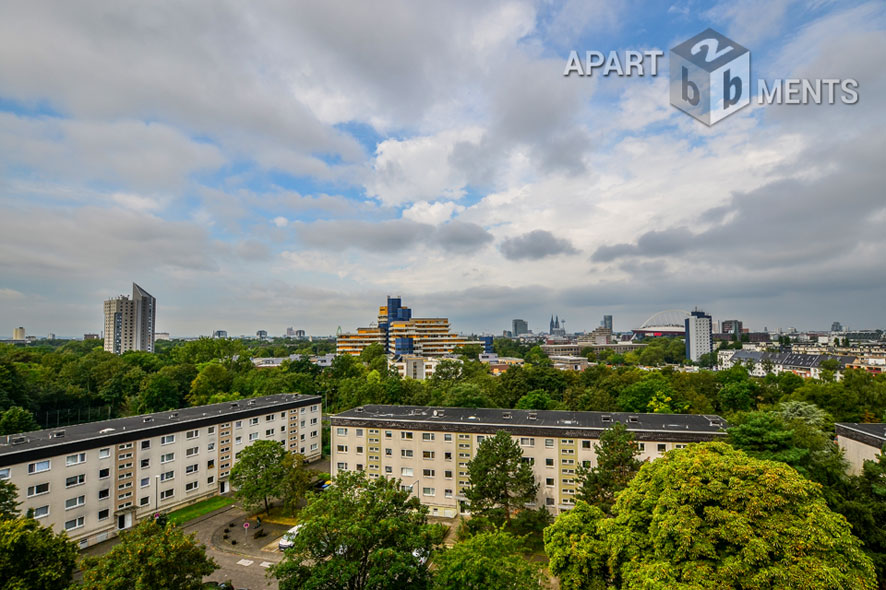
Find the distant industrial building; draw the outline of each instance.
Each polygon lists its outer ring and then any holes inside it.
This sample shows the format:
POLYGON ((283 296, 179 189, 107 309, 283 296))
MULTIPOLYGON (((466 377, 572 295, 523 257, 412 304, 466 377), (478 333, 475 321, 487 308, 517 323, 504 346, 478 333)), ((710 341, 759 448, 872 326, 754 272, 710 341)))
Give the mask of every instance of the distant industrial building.
POLYGON ((837 321, 836 321, 832 323, 831 327, 831 331, 834 332, 841 332, 843 331, 843 327, 841 323, 837 321))
POLYGON ((85 333, 83 337, 84 340, 97 340, 101 339, 101 338, 100 334, 96 333, 85 333))
POLYGON ((695 311, 691 312, 689 317, 685 320, 684 327, 686 358, 694 362, 698 362, 702 355, 713 352, 712 324, 710 315, 706 314, 702 311, 696 309, 695 311))
POLYGON ((228 338, 228 334, 226 330, 215 330, 213 333, 212 338, 217 339, 226 339, 228 338))
POLYGON ((13 333, 13 340, 25 340, 26 332, 24 327, 15 327, 13 333))
POLYGON ((156 318, 156 299, 136 283, 132 283, 132 299, 124 295, 104 301, 104 350, 117 354, 129 351, 137 351, 154 352, 154 330, 156 318))
POLYGON ((721 328, 720 333, 732 335, 736 337, 736 339, 740 338, 743 331, 743 322, 739 320, 723 320, 721 323, 721 328))
POLYGON ((512 333, 513 337, 518 337, 523 334, 529 334, 528 325, 528 321, 521 319, 512 319, 512 333))
POLYGON ((259 330, 256 332, 256 336, 258 340, 266 340, 268 336, 268 334, 266 330, 259 330))
POLYGON ((450 324, 448 318, 413 318, 411 309, 402 305, 401 297, 387 297, 387 305, 380 306, 376 325, 357 329, 356 333, 338 334, 336 344, 337 353, 342 354, 359 355, 366 347, 376 343, 382 345, 386 354, 401 355, 415 355, 425 357, 438 357, 450 354, 457 348, 468 343, 465 338, 450 332, 450 324))

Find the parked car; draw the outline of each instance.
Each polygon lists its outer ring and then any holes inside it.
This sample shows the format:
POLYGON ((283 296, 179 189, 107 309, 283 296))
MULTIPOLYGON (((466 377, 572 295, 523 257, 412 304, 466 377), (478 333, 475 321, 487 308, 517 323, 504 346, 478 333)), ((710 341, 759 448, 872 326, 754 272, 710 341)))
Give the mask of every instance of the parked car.
POLYGON ((279 551, 283 551, 293 546, 293 542, 299 531, 302 525, 296 525, 288 530, 281 538, 278 544, 279 551))

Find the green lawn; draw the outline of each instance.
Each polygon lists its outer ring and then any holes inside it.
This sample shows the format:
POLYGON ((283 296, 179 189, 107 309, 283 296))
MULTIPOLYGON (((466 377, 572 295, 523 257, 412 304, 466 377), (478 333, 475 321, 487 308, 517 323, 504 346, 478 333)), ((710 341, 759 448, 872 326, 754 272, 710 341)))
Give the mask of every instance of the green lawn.
POLYGON ((168 521, 178 525, 182 524, 220 508, 234 503, 236 499, 232 497, 216 496, 172 512, 168 516, 168 521))

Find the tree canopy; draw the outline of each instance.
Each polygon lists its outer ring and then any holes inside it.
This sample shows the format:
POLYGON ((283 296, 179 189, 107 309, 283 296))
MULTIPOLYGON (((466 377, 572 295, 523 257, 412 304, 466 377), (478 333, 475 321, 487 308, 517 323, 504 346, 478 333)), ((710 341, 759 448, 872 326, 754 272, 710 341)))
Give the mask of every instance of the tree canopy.
POLYGON ((0 589, 5 590, 62 590, 68 588, 72 578, 78 553, 76 545, 68 540, 67 535, 54 533, 51 528, 43 527, 33 518, 0 518, 0 589))
POLYGON ((344 588, 350 590, 378 590, 396 588, 426 588, 430 581, 427 558, 442 539, 440 528, 427 523, 428 509, 395 479, 379 478, 369 479, 364 473, 340 472, 330 487, 320 493, 311 495, 307 505, 301 512, 301 527, 283 561, 270 571, 279 581, 281 590, 330 590, 344 588))
POLYGON ((469 501, 472 513, 490 517, 494 520, 509 520, 512 512, 535 500, 539 486, 535 479, 531 465, 523 459, 523 453, 518 443, 506 431, 498 431, 494 437, 484 439, 480 444, 474 457, 468 464, 469 486, 464 489, 464 495, 469 501))
POLYGON ((282 495, 283 485, 287 474, 285 460, 287 452, 279 442, 268 440, 256 440, 241 451, 237 461, 231 470, 230 477, 230 482, 236 494, 249 509, 264 507, 265 512, 269 511, 271 498, 282 495))
POLYGON ((488 532, 480 532, 444 551, 435 558, 433 590, 541 590, 541 574, 539 565, 528 560, 521 554, 522 545, 519 539, 501 530, 488 532))
POLYGON ((568 588, 603 588, 602 583, 623 589, 735 589, 874 590, 876 582, 872 564, 844 518, 829 509, 818 486, 780 462, 758 460, 721 442, 692 445, 686 449, 673 451, 651 463, 645 464, 616 500, 612 518, 601 518, 602 512, 583 508, 570 518, 560 517, 546 532, 546 550, 552 559, 552 572, 570 579, 568 588), (584 586, 576 573, 585 570, 593 575, 584 586), (606 564, 593 557, 603 550, 606 564))
POLYGON ((576 497, 607 512, 614 503, 616 494, 624 489, 640 469, 643 462, 636 458, 640 451, 632 433, 628 431, 624 424, 619 422, 604 431, 600 437, 600 445, 595 444, 596 465, 592 467, 581 465, 576 469, 576 477, 579 487, 576 497))
POLYGON ((162 526, 152 520, 145 520, 132 529, 120 532, 120 542, 102 557, 89 557, 84 560, 82 590, 155 590, 161 588, 165 590, 202 590, 202 579, 217 569, 217 564, 206 555, 204 546, 197 543, 194 534, 186 535, 174 525, 162 526))
POLYGON ((17 488, 10 480, 0 480, 0 518, 8 519, 17 517, 19 514, 18 505, 20 504, 17 499, 19 494, 17 488))

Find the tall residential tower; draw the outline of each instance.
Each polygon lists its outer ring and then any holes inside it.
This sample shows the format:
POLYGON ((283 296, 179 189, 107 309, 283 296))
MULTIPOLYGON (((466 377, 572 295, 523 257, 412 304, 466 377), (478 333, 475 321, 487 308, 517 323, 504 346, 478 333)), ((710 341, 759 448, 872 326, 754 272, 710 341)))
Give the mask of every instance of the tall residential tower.
POLYGON ((686 358, 697 363, 702 355, 712 352, 712 317, 697 309, 691 312, 689 317, 685 319, 685 342, 686 358))
POLYGON ((156 313, 156 299, 134 282, 132 299, 124 295, 104 301, 104 350, 118 354, 131 350, 154 352, 154 337, 156 313))

